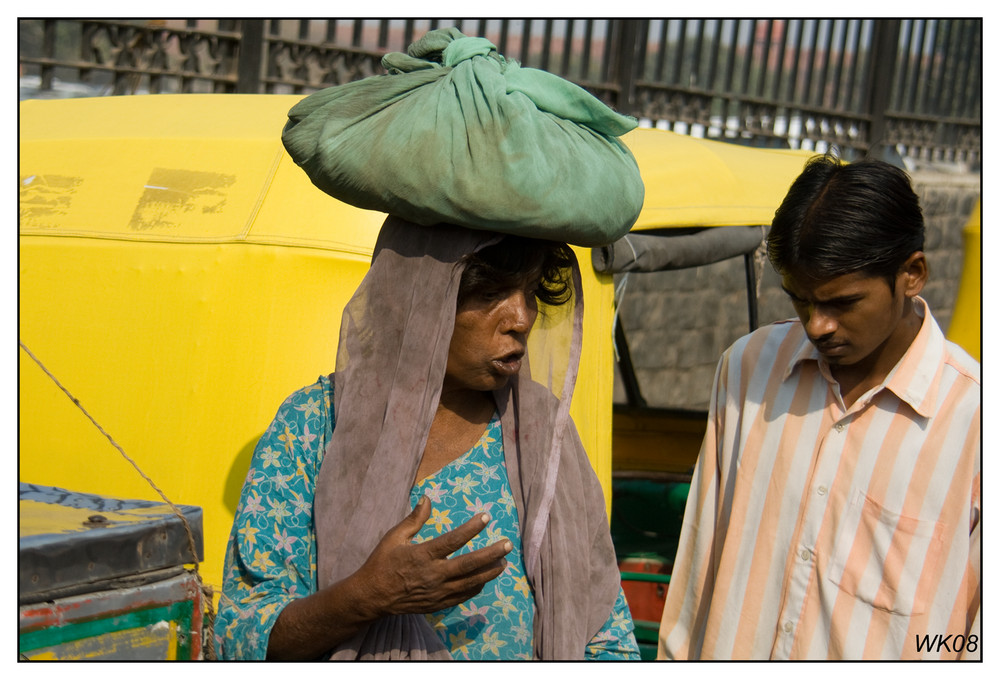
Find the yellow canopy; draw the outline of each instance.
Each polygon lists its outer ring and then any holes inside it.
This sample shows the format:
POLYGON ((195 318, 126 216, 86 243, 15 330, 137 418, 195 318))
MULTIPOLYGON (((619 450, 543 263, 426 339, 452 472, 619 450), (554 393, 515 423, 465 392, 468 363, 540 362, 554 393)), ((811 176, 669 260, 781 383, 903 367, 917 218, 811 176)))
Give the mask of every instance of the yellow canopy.
POLYGON ((799 150, 756 149, 718 141, 690 137, 663 130, 639 128, 622 137, 636 158, 646 189, 644 204, 633 231, 669 227, 698 227, 770 225, 774 214, 795 178, 801 173, 806 160, 816 154, 799 150))
MULTIPOLYGON (((20 103, 19 338, 173 502, 200 506, 204 509, 205 580, 219 589, 226 538, 253 448, 285 396, 334 369, 341 311, 366 271, 383 214, 351 208, 316 189, 282 149, 280 131, 297 96, 155 95, 20 103)), ((25 353, 19 353, 19 477, 22 481, 117 497, 160 500, 156 493, 25 353)), ((584 267, 585 325, 583 366, 571 412, 609 500, 613 379, 611 279, 584 267)))
MULTIPOLYGON (((19 337, 173 502, 200 506, 204 509, 205 580, 219 588, 224 548, 238 496, 255 443, 285 396, 333 369, 341 311, 366 270, 383 215, 347 206, 317 190, 284 152, 279 137, 288 110, 300 97, 273 95, 149 95, 20 103, 19 337)), ((754 150, 652 130, 637 130, 626 136, 646 181, 646 204, 635 228, 767 223, 803 161, 802 153, 754 150)), ((19 476, 22 481, 117 497, 159 500, 158 496, 25 353, 19 353, 19 476)), ((584 352, 572 414, 610 501, 612 393, 613 379, 611 278, 584 266, 585 321, 584 352)))
POLYGON ((948 338, 961 346, 978 361, 981 361, 981 341, 982 337, 981 318, 982 305, 981 296, 982 283, 981 274, 981 200, 977 202, 963 230, 964 259, 961 278, 952 317, 947 334, 948 338))

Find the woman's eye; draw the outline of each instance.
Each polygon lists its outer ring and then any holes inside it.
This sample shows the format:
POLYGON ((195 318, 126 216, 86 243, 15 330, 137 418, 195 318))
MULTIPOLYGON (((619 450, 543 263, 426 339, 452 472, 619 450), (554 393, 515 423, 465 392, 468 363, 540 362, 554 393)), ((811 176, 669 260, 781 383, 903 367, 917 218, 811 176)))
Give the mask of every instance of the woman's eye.
POLYGON ((479 293, 475 296, 480 302, 488 304, 496 302, 504 297, 503 291, 490 290, 486 290, 479 293))

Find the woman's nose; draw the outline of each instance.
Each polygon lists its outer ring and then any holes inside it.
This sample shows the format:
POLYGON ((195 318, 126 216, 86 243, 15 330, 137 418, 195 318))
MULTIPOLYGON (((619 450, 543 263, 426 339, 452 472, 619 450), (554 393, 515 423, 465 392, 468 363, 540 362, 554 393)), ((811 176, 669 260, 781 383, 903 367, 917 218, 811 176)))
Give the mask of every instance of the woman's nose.
POLYGON ((525 334, 529 333, 537 315, 533 295, 531 299, 522 291, 515 291, 505 300, 505 319, 507 327, 507 331, 525 334))

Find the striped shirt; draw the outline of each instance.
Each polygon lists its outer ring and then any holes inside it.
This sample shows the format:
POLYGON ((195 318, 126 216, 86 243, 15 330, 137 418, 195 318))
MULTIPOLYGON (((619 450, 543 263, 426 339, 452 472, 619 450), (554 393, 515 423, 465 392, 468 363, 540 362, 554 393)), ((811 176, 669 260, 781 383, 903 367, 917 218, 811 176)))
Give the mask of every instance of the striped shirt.
POLYGON ((658 657, 675 659, 845 659, 978 658, 980 654, 980 364, 946 339, 921 298, 914 299, 923 321, 918 335, 884 382, 845 408, 837 383, 796 319, 769 325, 737 341, 719 360, 709 415, 709 425, 694 476, 660 630, 658 657))

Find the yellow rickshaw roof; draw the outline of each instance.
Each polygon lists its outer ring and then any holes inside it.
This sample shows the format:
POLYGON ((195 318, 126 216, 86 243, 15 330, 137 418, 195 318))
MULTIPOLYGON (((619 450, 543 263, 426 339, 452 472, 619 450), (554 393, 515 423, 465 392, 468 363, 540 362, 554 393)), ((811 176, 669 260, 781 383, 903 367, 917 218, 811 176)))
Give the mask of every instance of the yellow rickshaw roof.
MULTIPOLYGON (((107 97, 20 102, 21 233, 140 240, 198 242, 252 242, 316 247, 369 253, 384 215, 351 207, 315 189, 286 154, 279 138, 288 111, 301 95, 186 94, 107 97)), ((677 227, 769 224, 777 206, 810 153, 799 151, 756 149, 641 127, 623 136, 636 158, 646 186, 645 204, 633 230, 677 227)))

